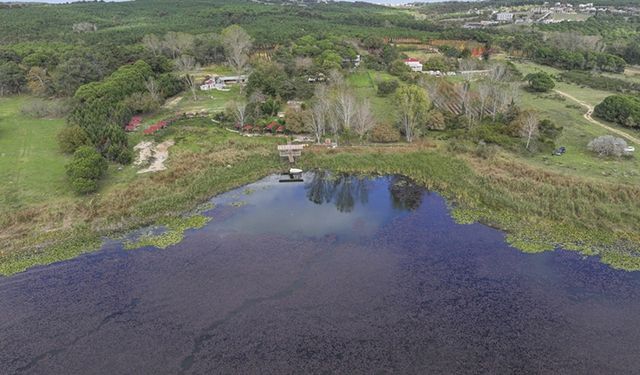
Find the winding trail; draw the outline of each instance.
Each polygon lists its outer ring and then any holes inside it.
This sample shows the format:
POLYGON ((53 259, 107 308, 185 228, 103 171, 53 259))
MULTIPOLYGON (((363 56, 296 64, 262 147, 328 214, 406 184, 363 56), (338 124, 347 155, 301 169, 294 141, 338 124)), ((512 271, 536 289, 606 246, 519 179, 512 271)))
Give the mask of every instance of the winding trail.
POLYGON ((635 137, 621 130, 612 127, 600 122, 592 117, 594 107, 583 101, 578 99, 571 95, 556 89, 554 91, 559 94, 567 98, 576 102, 587 109, 587 112, 583 116, 586 120, 601 127, 621 136, 634 143, 640 146, 640 138, 635 137))

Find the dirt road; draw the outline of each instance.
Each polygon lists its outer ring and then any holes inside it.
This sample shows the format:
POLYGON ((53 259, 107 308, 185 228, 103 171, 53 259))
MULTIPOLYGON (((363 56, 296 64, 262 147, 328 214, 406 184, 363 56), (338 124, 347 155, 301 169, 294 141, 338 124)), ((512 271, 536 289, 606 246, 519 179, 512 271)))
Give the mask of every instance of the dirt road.
POLYGON ((571 100, 576 102, 587 109, 587 112, 583 115, 586 120, 590 122, 608 130, 609 131, 621 136, 634 143, 640 146, 640 138, 635 137, 621 130, 612 127, 600 122, 592 117, 594 107, 576 98, 571 95, 566 93, 559 90, 553 90, 557 93, 571 100))

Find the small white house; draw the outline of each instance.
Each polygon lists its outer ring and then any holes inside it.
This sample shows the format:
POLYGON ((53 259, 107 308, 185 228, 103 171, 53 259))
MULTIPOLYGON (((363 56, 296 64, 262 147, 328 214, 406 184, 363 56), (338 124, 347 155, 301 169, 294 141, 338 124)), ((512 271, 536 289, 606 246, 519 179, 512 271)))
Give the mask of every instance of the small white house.
POLYGON ((214 78, 210 78, 206 80, 205 80, 200 87, 201 90, 206 91, 222 88, 219 84, 216 83, 216 79, 214 78))
POLYGON ((496 20, 500 22, 510 22, 513 20, 514 16, 514 14, 512 13, 497 13, 496 16, 496 20))
POLYGON ((409 58, 404 60, 405 65, 409 66, 413 72, 422 72, 423 66, 418 59, 413 58, 409 58))
POLYGON ((201 90, 206 91, 215 89, 218 90, 224 90, 228 84, 245 84, 247 81, 247 75, 241 75, 239 76, 214 76, 209 78, 204 81, 200 87, 201 90))

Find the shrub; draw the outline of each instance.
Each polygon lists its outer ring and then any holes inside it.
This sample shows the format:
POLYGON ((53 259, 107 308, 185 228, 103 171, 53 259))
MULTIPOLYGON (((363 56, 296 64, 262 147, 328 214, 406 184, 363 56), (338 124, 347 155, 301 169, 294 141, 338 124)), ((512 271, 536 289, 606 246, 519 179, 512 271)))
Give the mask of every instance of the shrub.
POLYGON ((371 134, 371 139, 373 142, 384 143, 398 142, 400 139, 400 133, 397 128, 387 123, 382 123, 377 125, 372 129, 371 134))
POLYGON ((637 83, 617 78, 594 74, 593 72, 571 71, 567 71, 559 74, 560 79, 567 82, 586 86, 595 89, 609 91, 627 92, 640 91, 640 83, 637 83))
POLYGON ((91 141, 86 131, 79 126, 75 125, 63 128, 57 135, 58 144, 60 148, 63 153, 71 154, 75 152, 79 147, 84 146, 90 145, 91 141))
POLYGON ((595 115, 605 120, 615 122, 621 125, 629 127, 640 127, 640 98, 630 95, 613 95, 606 98, 599 104, 595 107, 594 112, 595 115))
POLYGON ((306 128, 304 120, 305 116, 303 111, 299 110, 289 110, 286 114, 286 126, 289 131, 296 134, 305 132, 306 128))
POLYGON ((67 114, 69 109, 68 104, 64 101, 59 100, 55 101, 48 101, 37 99, 26 104, 21 107, 21 112, 23 115, 35 118, 43 118, 48 117, 57 118, 62 117, 67 114))
POLYGON ((389 69, 389 73, 400 78, 402 80, 409 80, 411 77, 412 71, 410 67, 405 64, 402 60, 396 60, 390 65, 389 69))
POLYGON ((394 79, 390 79, 392 80, 385 80, 378 83, 377 95, 382 96, 386 96, 394 93, 399 86, 399 82, 394 79))
POLYGON ((607 156, 612 156, 619 157, 623 155, 627 146, 625 139, 614 137, 610 135, 606 135, 593 139, 587 146, 590 151, 597 153, 600 157, 607 156))
POLYGON ((541 92, 547 92, 551 90, 556 86, 554 82, 550 75, 544 72, 536 72, 538 73, 533 73, 526 75, 525 80, 529 82, 529 87, 532 91, 541 92))
POLYGON ((444 130, 446 127, 446 119, 443 113, 437 110, 434 110, 429 113, 429 118, 427 124, 427 128, 430 130, 444 130))
POLYGON ((77 193, 86 194, 97 191, 98 186, 98 182, 105 172, 107 168, 107 164, 105 160, 95 148, 88 146, 80 146, 74 153, 72 160, 66 167, 66 172, 72 187, 77 193))

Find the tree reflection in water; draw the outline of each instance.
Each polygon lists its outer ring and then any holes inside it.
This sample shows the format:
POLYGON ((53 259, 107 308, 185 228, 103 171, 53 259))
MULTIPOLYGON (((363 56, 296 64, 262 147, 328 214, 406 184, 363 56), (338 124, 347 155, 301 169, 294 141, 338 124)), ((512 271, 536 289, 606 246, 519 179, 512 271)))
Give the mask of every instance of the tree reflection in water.
POLYGON ((365 176, 345 175, 334 175, 327 171, 315 171, 311 180, 305 187, 307 191, 306 196, 312 202, 319 204, 334 202, 339 212, 351 212, 355 206, 356 202, 363 204, 368 203, 368 196, 369 192, 367 184, 369 180, 365 176))
POLYGON ((392 202, 394 208, 398 209, 411 211, 417 209, 421 204, 423 195, 425 191, 424 188, 418 185, 409 178, 402 176, 393 176, 389 185, 389 189, 392 202))
MULTIPOLYGON (((351 212, 357 202, 364 204, 368 203, 369 193, 368 185, 369 179, 364 176, 341 174, 333 174, 327 171, 315 171, 309 183, 305 186, 307 198, 312 202, 319 204, 329 203, 334 202, 339 212, 351 212)), ((389 188, 390 195, 393 207, 397 209, 411 211, 416 209, 420 206, 425 190, 410 179, 403 176, 393 176, 390 181, 389 188)))

